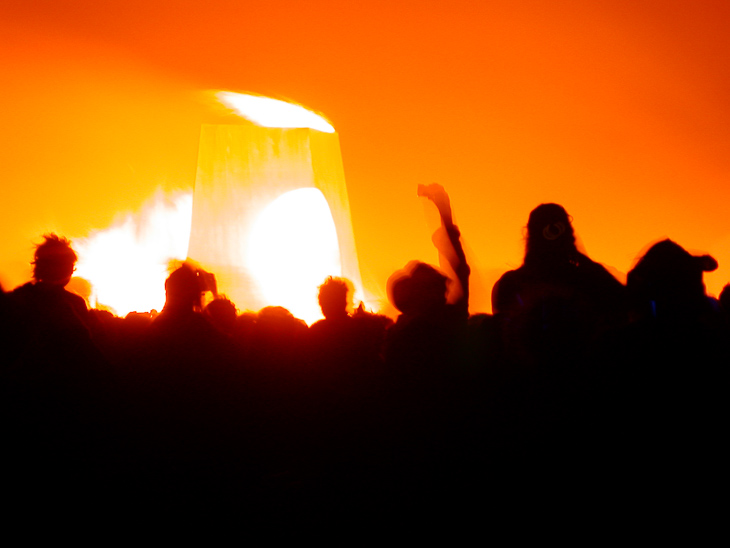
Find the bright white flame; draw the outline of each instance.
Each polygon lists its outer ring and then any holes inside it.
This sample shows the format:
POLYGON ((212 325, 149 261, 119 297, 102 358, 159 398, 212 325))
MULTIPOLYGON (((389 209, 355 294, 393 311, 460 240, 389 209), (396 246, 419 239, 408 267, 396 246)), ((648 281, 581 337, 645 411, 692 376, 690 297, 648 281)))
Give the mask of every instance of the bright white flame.
POLYGON ((341 264, 336 229, 327 201, 320 190, 313 188, 302 188, 283 194, 266 207, 257 219, 250 234, 248 264, 266 300, 272 305, 284 306, 297 317, 311 323, 322 317, 317 300, 317 289, 327 276, 341 276, 341 264))
POLYGON ((271 128, 309 128, 328 133, 335 133, 334 128, 321 116, 301 106, 270 98, 260 96, 230 92, 218 92, 216 97, 224 103, 235 110, 243 117, 261 126, 271 128))
POLYGON ((180 194, 170 199, 159 193, 136 215, 128 215, 109 229, 95 232, 87 238, 74 240, 74 247, 79 257, 76 274, 92 283, 91 306, 109 307, 122 317, 131 311, 145 312, 154 309, 161 310, 165 302, 164 284, 168 274, 168 262, 173 259, 182 260, 186 258, 190 232, 192 212, 192 193, 180 194))

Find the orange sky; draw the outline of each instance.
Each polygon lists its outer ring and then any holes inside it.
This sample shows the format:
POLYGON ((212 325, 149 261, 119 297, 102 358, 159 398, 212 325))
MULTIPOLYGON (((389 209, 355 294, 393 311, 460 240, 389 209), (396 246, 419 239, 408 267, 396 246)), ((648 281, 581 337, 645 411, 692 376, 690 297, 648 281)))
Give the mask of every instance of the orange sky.
POLYGON ((730 105, 730 3, 723 1, 462 1, 362 2, 352 7, 340 1, 295 2, 223 0, 197 1, 3 0, 1 11, 3 188, 0 253, 0 279, 6 289, 24 281, 34 241, 51 229, 75 238, 110 224, 117 213, 137 209, 158 189, 191 189, 194 181, 200 120, 206 116, 195 92, 204 89, 230 89, 292 99, 326 114, 339 133, 363 280, 375 291, 382 289, 389 274, 413 258, 436 263, 424 207, 415 194, 418 183, 441 182, 448 190, 477 275, 473 311, 489 311, 489 291, 498 274, 521 263, 522 230, 530 210, 540 202, 558 201, 573 215, 575 227, 590 257, 626 272, 641 249, 666 236, 689 249, 713 253, 722 267, 705 279, 715 294, 730 278, 729 149, 730 105))

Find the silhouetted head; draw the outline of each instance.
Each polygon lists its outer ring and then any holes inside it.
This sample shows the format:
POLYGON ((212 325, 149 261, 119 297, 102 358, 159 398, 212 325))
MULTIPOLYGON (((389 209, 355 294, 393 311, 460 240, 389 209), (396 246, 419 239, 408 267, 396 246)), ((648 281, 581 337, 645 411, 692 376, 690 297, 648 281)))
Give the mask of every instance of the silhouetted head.
POLYGON ((268 306, 261 309, 257 314, 257 332, 259 336, 281 335, 290 336, 294 335, 302 330, 306 331, 307 327, 307 323, 296 317, 287 309, 281 306, 268 306))
POLYGON ((33 264, 33 278, 38 282, 65 287, 69 282, 73 274, 78 257, 71 247, 71 243, 68 239, 52 234, 45 234, 43 242, 36 247, 33 264))
POLYGON ((192 309, 200 306, 202 294, 204 290, 198 275, 197 271, 188 265, 184 264, 170 274, 165 283, 166 297, 166 308, 170 307, 177 308, 188 308, 192 309))
POLYGON ((690 313, 707 304, 703 279, 703 273, 713 271, 718 267, 717 261, 709 255, 694 256, 673 241, 666 239, 653 245, 643 256, 629 273, 627 279, 627 287, 635 302, 652 303, 657 309, 681 313, 690 313))
POLYGON ((349 302, 348 295, 350 292, 350 287, 346 279, 329 276, 320 287, 319 285, 318 301, 324 317, 328 319, 339 317, 346 316, 349 302))
POLYGON ((573 260, 577 254, 574 232, 569 215, 563 207, 554 203, 547 203, 537 206, 530 214, 527 226, 527 236, 525 258, 525 263, 551 261, 573 260))
POLYGON ((389 296, 394 306, 404 314, 417 314, 436 310, 447 305, 447 293, 449 278, 430 265, 417 261, 413 261, 407 265, 405 269, 392 275, 389 281, 389 296))
POLYGON ((204 312, 209 321, 222 332, 227 333, 231 333, 234 331, 237 319, 237 309, 234 303, 228 299, 223 297, 219 297, 209 302, 205 308, 204 312))

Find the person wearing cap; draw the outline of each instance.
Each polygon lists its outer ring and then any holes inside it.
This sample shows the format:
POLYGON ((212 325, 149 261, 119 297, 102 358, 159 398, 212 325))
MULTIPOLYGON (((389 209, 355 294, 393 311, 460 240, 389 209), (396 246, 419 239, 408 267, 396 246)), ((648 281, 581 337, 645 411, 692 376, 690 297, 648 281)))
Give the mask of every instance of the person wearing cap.
POLYGON ((683 322, 711 314, 711 306, 705 291, 703 280, 703 273, 717 270, 718 262, 708 254, 693 256, 678 244, 670 239, 665 239, 652 245, 628 274, 627 285, 634 313, 638 317, 650 316, 657 319, 683 322))
POLYGON ((706 496, 705 489, 725 473, 726 461, 721 433, 725 427, 726 405, 725 366, 730 358, 728 329, 721 315, 705 292, 703 274, 717 269, 718 262, 708 254, 693 255, 669 238, 651 245, 628 274, 627 287, 631 312, 631 323, 613 335, 603 354, 604 386, 603 392, 605 456, 612 469, 609 480, 620 493, 637 485, 651 497, 641 501, 642 508, 649 501, 653 508, 669 508, 673 511, 706 496))

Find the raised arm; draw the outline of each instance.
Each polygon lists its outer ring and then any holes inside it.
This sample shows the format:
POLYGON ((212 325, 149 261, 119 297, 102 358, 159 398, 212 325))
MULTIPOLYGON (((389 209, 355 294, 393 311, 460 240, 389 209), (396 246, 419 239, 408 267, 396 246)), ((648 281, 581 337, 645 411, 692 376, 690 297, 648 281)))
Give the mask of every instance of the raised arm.
POLYGON ((443 229, 434 234, 434 243, 439 251, 441 257, 445 258, 461 287, 461 295, 454 304, 461 305, 468 311, 469 287, 469 279, 470 271, 460 239, 460 232, 453 222, 452 212, 449 197, 444 188, 440 184, 418 185, 418 195, 426 198, 433 202, 439 212, 443 229))
POLYGON ((440 185, 435 183, 428 185, 418 185, 418 196, 427 198, 434 203, 438 210, 441 218, 442 225, 447 229, 454 226, 452 216, 450 201, 449 197, 444 188, 440 185))

